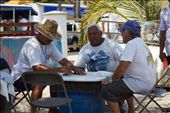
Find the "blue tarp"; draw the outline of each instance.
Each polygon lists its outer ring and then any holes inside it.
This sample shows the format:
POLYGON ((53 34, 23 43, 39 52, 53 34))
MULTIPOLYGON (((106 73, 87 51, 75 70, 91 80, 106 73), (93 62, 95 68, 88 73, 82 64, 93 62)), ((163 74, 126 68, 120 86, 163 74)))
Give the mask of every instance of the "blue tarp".
POLYGON ((33 6, 27 5, 5 5, 1 4, 0 7, 0 16, 2 19, 13 18, 13 9, 15 9, 15 14, 17 15, 18 14, 22 14, 24 17, 28 19, 29 15, 29 11, 31 10, 31 15, 37 15, 37 12, 31 7, 33 6))

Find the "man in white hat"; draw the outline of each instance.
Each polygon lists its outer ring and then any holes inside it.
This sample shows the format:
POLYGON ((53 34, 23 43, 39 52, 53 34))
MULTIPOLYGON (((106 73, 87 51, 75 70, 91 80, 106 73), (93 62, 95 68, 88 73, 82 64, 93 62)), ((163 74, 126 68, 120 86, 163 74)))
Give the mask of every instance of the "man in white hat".
POLYGON ((168 60, 168 64, 170 64, 170 0, 168 0, 169 2, 169 3, 166 8, 165 8, 161 11, 160 18, 160 24, 159 28, 160 32, 160 52, 159 56, 162 62, 166 59, 168 60), (164 52, 164 47, 166 50, 166 55, 164 52), (166 56, 167 53, 167 58, 166 56))
MULTIPOLYGON (((74 70, 74 73, 80 74, 84 74, 84 71, 80 70, 82 69, 75 68, 73 64, 65 58, 63 56, 52 42, 53 40, 58 39, 62 36, 57 32, 58 26, 57 22, 56 21, 47 19, 44 24, 35 24, 35 29, 38 33, 38 35, 34 38, 29 39, 25 44, 24 44, 19 56, 17 64, 13 66, 12 73, 11 75, 13 76, 15 82, 14 85, 15 87, 20 89, 24 88, 21 78, 22 73, 26 72, 27 71, 50 71, 64 73, 71 74, 74 70), (51 67, 49 64, 49 60, 51 60, 54 62, 58 62, 64 67, 51 67)), ((43 88, 45 88, 40 85, 33 85, 35 86, 31 86, 32 90, 32 92, 31 96, 32 100, 37 100, 35 99, 41 98, 43 89, 43 88)), ((32 106, 31 111, 31 113, 36 113, 36 108, 32 106)))

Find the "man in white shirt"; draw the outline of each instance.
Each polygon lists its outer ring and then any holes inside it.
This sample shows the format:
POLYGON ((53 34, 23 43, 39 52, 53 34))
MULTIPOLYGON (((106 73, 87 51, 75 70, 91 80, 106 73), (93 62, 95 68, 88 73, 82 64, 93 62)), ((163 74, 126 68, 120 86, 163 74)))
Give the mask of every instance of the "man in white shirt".
POLYGON ((78 58, 75 63, 76 66, 79 67, 86 69, 86 67, 88 71, 99 71, 99 70, 114 72, 117 67, 119 63, 121 54, 123 50, 115 41, 105 38, 102 37, 102 32, 99 26, 95 24, 93 24, 88 27, 88 35, 89 43, 88 43, 82 47, 79 53, 78 58))
MULTIPOLYGON (((151 90, 154 85, 156 81, 156 75, 153 69, 152 64, 153 62, 152 55, 148 48, 144 42, 144 41, 140 36, 141 27, 140 26, 136 21, 128 20, 120 29, 123 38, 123 42, 127 44, 122 54, 119 65, 116 70, 112 77, 112 82, 110 83, 107 81, 103 81, 104 86, 102 88, 102 92, 101 90, 102 95, 106 100, 113 113, 120 113, 119 104, 122 101, 126 99, 128 103, 129 107, 133 107, 133 92, 147 91, 151 90)), ((134 113, 133 108, 130 108, 128 112, 129 113, 134 113)))
POLYGON ((160 18, 160 28, 159 26, 160 34, 160 52, 159 56, 162 62, 166 59, 168 60, 168 64, 170 64, 170 0, 168 0, 169 2, 169 3, 166 8, 165 8, 161 11, 160 18), (166 50, 166 55, 164 52, 164 47, 166 50), (167 53, 167 58, 166 56, 167 53))
MULTIPOLYGON (((78 58, 75 63, 76 66, 79 67, 84 68, 82 69, 87 69, 87 71, 108 71, 114 73, 119 63, 121 55, 123 51, 123 50, 119 44, 113 40, 107 38, 103 38, 102 36, 102 32, 100 28, 97 24, 90 24, 88 28, 88 35, 89 43, 88 43, 82 47, 79 53, 78 58)), ((123 106, 120 108, 122 108, 121 111, 124 112, 123 106)), ((123 104, 122 102, 121 105, 123 104)))
MULTIPOLYGON (((16 65, 13 66, 11 75, 13 76, 15 82, 14 85, 17 88, 23 88, 23 83, 21 77, 22 73, 26 72, 27 71, 48 71, 65 73, 70 74, 74 71, 75 73, 80 74, 84 74, 84 71, 81 70, 75 67, 74 66, 72 63, 65 58, 63 56, 60 52, 56 47, 52 41, 56 39, 58 39, 62 36, 57 32, 58 26, 58 25, 56 21, 47 19, 44 24, 35 24, 35 29, 38 33, 37 37, 29 39, 23 46, 23 48, 22 48, 16 65), (50 60, 51 60, 54 62, 58 62, 63 66, 61 67, 51 67, 50 64, 50 60)), ((33 86, 32 87, 32 92, 31 96, 32 100, 37 100, 35 99, 41 98, 43 89, 44 87, 40 85, 35 85, 33 86)), ((32 106, 31 113, 36 113, 36 108, 32 106)), ((55 113, 58 111, 54 112, 54 111, 51 113, 55 113)))

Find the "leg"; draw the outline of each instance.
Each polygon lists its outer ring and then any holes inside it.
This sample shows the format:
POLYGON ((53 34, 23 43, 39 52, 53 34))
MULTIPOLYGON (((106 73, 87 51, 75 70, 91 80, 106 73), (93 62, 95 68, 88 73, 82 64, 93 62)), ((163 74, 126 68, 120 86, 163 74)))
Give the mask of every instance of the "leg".
MULTIPOLYGON (((57 86, 50 86, 50 93, 51 97, 57 97, 58 95, 57 90, 56 92, 57 86)), ((56 108, 51 108, 50 110, 49 108, 49 113, 59 113, 59 110, 56 108)))
POLYGON ((108 105, 111 109, 113 113, 122 113, 120 112, 119 103, 118 102, 108 101, 107 100, 108 105))
MULTIPOLYGON (((34 100, 41 98, 42 96, 43 89, 44 87, 40 85, 34 85, 32 88, 32 90, 31 99, 34 100)), ((31 113, 36 113, 36 107, 32 106, 31 107, 31 113)))
POLYGON ((119 113, 120 111, 121 102, 122 104, 127 96, 128 95, 132 95, 133 93, 127 86, 123 81, 124 80, 118 80, 120 81, 116 81, 106 85, 102 86, 101 93, 102 96, 107 100, 111 100, 109 101, 108 101, 108 105, 109 103, 111 108, 113 112, 114 113, 114 112, 118 113, 117 112, 119 113), (117 108, 113 108, 113 106, 115 107, 117 108), (118 109, 120 110, 117 110, 118 109))
POLYGON ((133 96, 131 95, 129 96, 127 96, 126 99, 128 106, 128 113, 135 113, 134 108, 133 96))

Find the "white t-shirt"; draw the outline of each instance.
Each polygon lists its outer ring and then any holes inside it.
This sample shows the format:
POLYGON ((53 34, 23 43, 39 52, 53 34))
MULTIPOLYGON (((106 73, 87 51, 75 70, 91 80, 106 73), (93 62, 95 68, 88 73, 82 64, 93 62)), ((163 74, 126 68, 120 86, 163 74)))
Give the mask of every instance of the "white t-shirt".
MULTIPOLYGON (((28 20, 24 18, 23 18, 19 20, 19 23, 28 23, 28 20)), ((28 27, 17 27, 18 32, 19 30, 22 31, 26 31, 28 27)))
POLYGON ((150 51, 144 42, 142 38, 136 38, 128 42, 125 48, 123 53, 122 54, 121 61, 129 61, 131 62, 129 66, 124 75, 124 76, 123 80, 130 89, 135 92, 144 91, 149 91, 154 85, 156 81, 156 75, 153 69, 153 60, 152 55, 150 51))
POLYGON ((167 54, 170 56, 170 4, 168 4, 166 8, 165 8, 161 11, 160 15, 161 19, 160 17, 160 23, 159 30, 162 31, 166 31, 166 37, 165 46, 167 54))
POLYGON ((16 65, 14 65, 12 69, 12 73, 11 75, 13 76, 14 80, 15 81, 21 77, 22 73, 28 71, 32 71, 32 67, 36 65, 42 64, 45 65, 49 65, 49 60, 55 61, 59 61, 63 59, 64 58, 63 56, 57 48, 53 43, 51 43, 48 45, 41 45, 36 38, 30 38, 23 46, 23 48, 22 48, 17 62, 16 65))
POLYGON ((96 71, 101 70, 114 72, 118 65, 120 60, 121 54, 123 50, 122 49, 117 43, 112 40, 108 39, 105 39, 103 43, 100 45, 96 47, 91 46, 90 43, 88 43, 84 46, 81 49, 79 53, 77 61, 75 63, 76 66, 81 67, 87 68, 88 71, 96 71))

